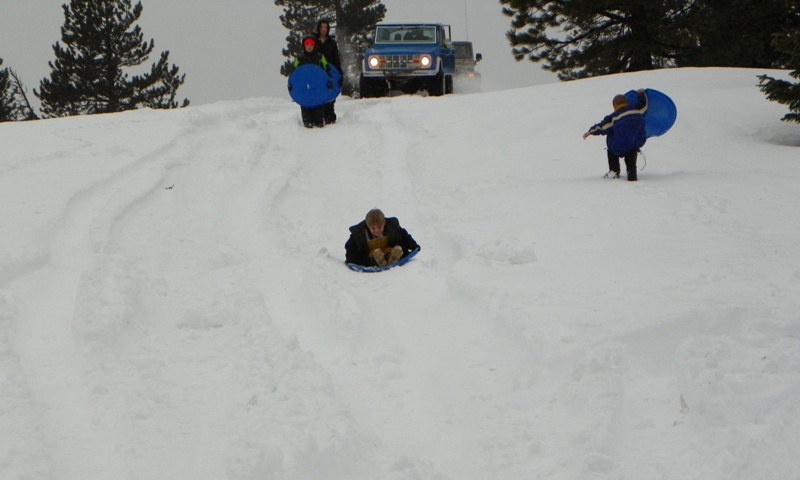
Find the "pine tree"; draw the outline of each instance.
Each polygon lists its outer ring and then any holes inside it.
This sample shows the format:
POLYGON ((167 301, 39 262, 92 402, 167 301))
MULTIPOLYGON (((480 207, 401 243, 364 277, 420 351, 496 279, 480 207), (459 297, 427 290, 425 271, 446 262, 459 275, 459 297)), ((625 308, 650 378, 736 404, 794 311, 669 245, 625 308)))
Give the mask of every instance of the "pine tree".
POLYGON ((688 24, 696 40, 679 54, 677 66, 718 66, 752 68, 770 68, 775 66, 780 54, 771 44, 772 35, 780 30, 786 21, 789 11, 789 0, 760 0, 756 2, 752 0, 700 0, 693 5, 688 18, 688 24))
MULTIPOLYGON (((275 0, 275 5, 283 7, 284 14, 279 17, 282 24, 289 32, 285 39, 287 43, 286 47, 282 49, 282 54, 286 59, 280 68, 281 75, 288 76, 292 70, 292 62, 302 51, 301 41, 305 36, 314 34, 318 20, 324 18, 333 20, 335 11, 329 0, 275 0)), ((337 44, 339 40, 337 35, 337 44)))
POLYGON ((386 7, 378 1, 372 0, 351 0, 347 2, 343 2, 336 0, 337 31, 344 40, 340 44, 343 72, 347 81, 343 89, 346 94, 352 94, 358 86, 364 52, 371 44, 376 24, 382 21, 386 13, 386 7))
MULTIPOLYGON (((0 122, 30 120, 38 119, 38 117, 29 103, 26 92, 19 77, 13 69, 9 68, 0 69, 0 122)), ((4 60, 0 57, 0 66, 4 60)))
POLYGON ((516 60, 527 58, 534 62, 544 61, 543 68, 558 73, 559 79, 566 80, 622 72, 645 70, 673 66, 677 53, 692 40, 686 25, 688 9, 696 0, 500 0, 504 14, 512 18, 512 29, 506 33, 516 60))
POLYGON ((141 65, 148 59, 154 48, 154 41, 144 42, 141 28, 136 24, 142 12, 141 1, 132 7, 131 0, 71 0, 69 5, 63 5, 65 21, 61 29, 63 46, 57 42, 53 47, 56 59, 49 64, 52 70, 49 79, 42 79, 39 90, 33 93, 41 100, 43 113, 49 117, 116 112, 144 107, 159 108, 175 108, 188 105, 189 101, 184 99, 180 106, 175 100, 177 89, 184 83, 185 75, 178 75, 178 67, 168 65, 168 51, 163 52, 158 63, 154 64, 149 72, 131 77, 122 70, 141 65))
POLYGON ((9 68, 8 71, 11 83, 11 88, 13 92, 13 97, 14 113, 16 117, 16 120, 36 120, 40 118, 36 113, 31 105, 27 95, 27 90, 24 86, 18 74, 13 70, 9 68))
MULTIPOLYGON (((4 122, 13 120, 13 114, 14 110, 13 103, 13 93, 11 86, 8 69, 6 68, 0 70, 0 122, 4 122)), ((0 67, 3 63, 3 59, 0 57, 0 67)))
POLYGON ((284 14, 280 16, 281 24, 290 31, 286 38, 287 46, 281 52, 287 59, 280 68, 280 73, 285 76, 290 75, 292 62, 302 51, 302 37, 315 33, 317 22, 321 19, 328 19, 336 28, 336 39, 339 46, 344 78, 343 92, 348 93, 352 92, 357 84, 360 73, 361 58, 368 45, 376 23, 380 22, 385 17, 386 9, 378 0, 275 0, 275 5, 284 7, 284 14))
MULTIPOLYGON (((791 8, 791 13, 786 26, 783 30, 773 35, 772 45, 782 56, 780 60, 780 66, 792 69, 789 74, 792 78, 800 80, 800 7, 796 2, 791 8)), ((768 99, 789 106, 790 113, 785 115, 781 120, 800 123, 800 82, 796 83, 761 74, 759 88, 765 93, 768 99)))

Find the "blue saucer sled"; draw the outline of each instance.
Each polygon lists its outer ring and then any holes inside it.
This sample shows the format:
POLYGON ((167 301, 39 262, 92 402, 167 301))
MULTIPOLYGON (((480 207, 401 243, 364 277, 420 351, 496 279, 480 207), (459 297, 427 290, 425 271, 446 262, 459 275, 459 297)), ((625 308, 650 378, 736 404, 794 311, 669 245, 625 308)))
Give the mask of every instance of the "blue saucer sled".
POLYGON ((396 267, 401 266, 413 259, 420 250, 421 249, 417 248, 408 253, 406 256, 397 261, 397 262, 380 267, 381 266, 373 266, 369 267, 351 263, 346 263, 346 266, 350 269, 354 271, 361 272, 379 272, 387 270, 396 267))
MULTIPOLYGON (((677 116, 677 110, 675 104, 670 97, 659 91, 647 88, 645 92, 648 104, 644 117, 646 134, 647 138, 660 136, 667 132, 675 123, 677 116)), ((625 94, 630 104, 635 104, 638 100, 638 96, 636 91, 632 90, 625 94)))
POLYGON ((302 107, 313 108, 321 106, 334 100, 340 94, 341 75, 334 66, 329 65, 330 74, 318 65, 307 64, 298 66, 288 77, 289 94, 293 101, 302 107))

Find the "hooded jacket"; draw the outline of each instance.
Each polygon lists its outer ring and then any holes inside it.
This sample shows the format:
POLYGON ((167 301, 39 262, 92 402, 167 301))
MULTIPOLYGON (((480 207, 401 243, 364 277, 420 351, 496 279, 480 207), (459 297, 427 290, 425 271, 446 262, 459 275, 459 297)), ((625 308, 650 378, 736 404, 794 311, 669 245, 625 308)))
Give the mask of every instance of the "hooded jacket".
POLYGON ((628 153, 642 147, 647 140, 645 128, 644 114, 647 109, 647 99, 645 93, 641 91, 638 95, 636 104, 627 104, 617 109, 600 122, 589 129, 589 133, 593 135, 606 135, 607 148, 612 155, 622 157, 628 153))

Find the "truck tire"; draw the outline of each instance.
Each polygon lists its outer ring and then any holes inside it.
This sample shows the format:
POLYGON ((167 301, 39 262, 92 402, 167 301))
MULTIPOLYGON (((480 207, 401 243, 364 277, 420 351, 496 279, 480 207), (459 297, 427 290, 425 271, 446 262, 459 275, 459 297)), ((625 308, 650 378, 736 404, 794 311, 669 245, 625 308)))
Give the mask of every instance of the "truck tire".
POLYGON ((430 78, 428 88, 428 93, 432 96, 443 96, 446 92, 446 77, 444 74, 443 70, 440 69, 438 73, 433 77, 430 78))
POLYGON ((362 75, 360 78, 359 87, 359 92, 360 98, 372 98, 385 97, 388 93, 388 86, 385 80, 381 78, 367 78, 362 75))

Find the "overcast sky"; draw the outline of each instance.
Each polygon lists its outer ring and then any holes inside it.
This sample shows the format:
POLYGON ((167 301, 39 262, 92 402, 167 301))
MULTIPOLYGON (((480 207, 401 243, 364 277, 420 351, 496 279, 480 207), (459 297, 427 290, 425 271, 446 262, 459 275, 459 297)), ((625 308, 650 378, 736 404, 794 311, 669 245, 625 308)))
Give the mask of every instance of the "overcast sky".
MULTIPOLYGON (((155 40, 155 53, 149 60, 147 66, 155 62, 162 51, 169 50, 171 63, 177 64, 186 76, 186 81, 179 91, 180 98, 189 98, 193 105, 263 96, 288 97, 285 78, 278 73, 284 59, 281 54, 287 32, 281 25, 278 17, 283 11, 270 0, 141 0, 144 8, 139 23, 145 38, 155 40)), ((528 61, 515 62, 505 36, 510 19, 502 15, 499 2, 495 0, 382 0, 387 9, 386 21, 410 20, 437 21, 451 25, 454 39, 470 39, 484 58, 477 68, 482 74, 484 91, 513 88, 555 82, 555 75, 528 61)), ((10 67, 20 75, 32 101, 36 101, 31 92, 51 72, 47 62, 54 60, 52 45, 60 39, 60 28, 64 22, 62 6, 69 0, 0 0, 0 58, 4 59, 3 67, 10 67)))

